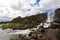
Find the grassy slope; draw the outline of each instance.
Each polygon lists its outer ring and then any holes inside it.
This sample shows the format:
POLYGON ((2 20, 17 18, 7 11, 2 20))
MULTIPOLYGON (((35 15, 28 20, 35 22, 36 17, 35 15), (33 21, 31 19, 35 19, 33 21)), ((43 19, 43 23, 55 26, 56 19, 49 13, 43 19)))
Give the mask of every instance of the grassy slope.
POLYGON ((8 22, 3 25, 2 28, 9 28, 18 29, 22 29, 31 28, 36 26, 40 24, 40 23, 45 21, 47 17, 47 13, 42 13, 44 14, 40 14, 27 17, 23 18, 19 17, 15 18, 10 22, 8 24, 8 22))

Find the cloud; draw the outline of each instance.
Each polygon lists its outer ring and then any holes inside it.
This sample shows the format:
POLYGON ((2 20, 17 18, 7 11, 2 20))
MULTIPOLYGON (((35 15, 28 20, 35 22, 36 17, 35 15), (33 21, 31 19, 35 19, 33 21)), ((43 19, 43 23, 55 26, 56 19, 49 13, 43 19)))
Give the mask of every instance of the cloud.
POLYGON ((41 0, 40 3, 40 7, 45 9, 56 8, 60 7, 59 4, 60 6, 60 0, 41 0))
POLYGON ((0 16, 0 22, 5 22, 13 20, 9 17, 3 16, 4 17, 0 16))
POLYGON ((60 3, 60 0, 0 0, 0 15, 3 19, 3 16, 10 17, 10 18, 14 18, 19 16, 24 17, 38 14, 39 13, 46 12, 50 12, 54 10, 52 9, 59 8, 60 6, 59 7, 60 3))

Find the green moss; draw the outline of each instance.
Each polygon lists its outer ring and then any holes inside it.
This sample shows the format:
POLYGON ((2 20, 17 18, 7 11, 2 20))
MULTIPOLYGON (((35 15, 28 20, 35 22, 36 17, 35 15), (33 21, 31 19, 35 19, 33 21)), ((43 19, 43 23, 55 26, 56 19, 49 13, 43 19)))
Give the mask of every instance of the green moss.
POLYGON ((5 23, 7 24, 3 24, 2 28, 5 29, 9 28, 14 29, 25 29, 35 27, 31 24, 26 24, 14 23, 5 23))
POLYGON ((8 24, 3 24, 2 28, 6 29, 9 28, 21 29, 22 28, 26 28, 28 27, 24 25, 19 23, 6 23, 8 24))

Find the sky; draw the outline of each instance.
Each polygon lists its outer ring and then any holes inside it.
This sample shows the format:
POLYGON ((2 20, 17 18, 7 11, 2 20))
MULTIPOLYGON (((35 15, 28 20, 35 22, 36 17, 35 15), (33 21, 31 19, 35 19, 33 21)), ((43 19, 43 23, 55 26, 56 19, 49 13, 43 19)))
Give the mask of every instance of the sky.
POLYGON ((7 20, 9 20, 9 17, 11 21, 12 19, 18 17, 19 16, 24 17, 34 15, 41 13, 47 12, 51 12, 55 10, 55 9, 60 7, 59 4, 60 6, 60 0, 0 0, 0 21, 4 21, 5 18, 5 22, 7 20))

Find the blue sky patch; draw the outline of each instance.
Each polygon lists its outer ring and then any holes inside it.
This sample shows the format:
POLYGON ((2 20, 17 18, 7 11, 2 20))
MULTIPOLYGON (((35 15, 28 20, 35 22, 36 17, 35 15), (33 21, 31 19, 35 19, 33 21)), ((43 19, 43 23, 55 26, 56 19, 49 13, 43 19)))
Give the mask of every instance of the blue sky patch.
POLYGON ((35 12, 38 14, 40 14, 40 12, 35 12))
POLYGON ((35 0, 37 1, 33 4, 30 4, 32 7, 36 5, 39 6, 39 4, 40 0, 35 0))
POLYGON ((45 12, 52 12, 54 10, 52 9, 49 9, 45 10, 45 12))
POLYGON ((40 6, 39 5, 40 0, 36 0, 35 6, 36 5, 40 6))
POLYGON ((28 10, 24 10, 27 11, 31 11, 31 9, 26 9, 28 10))

